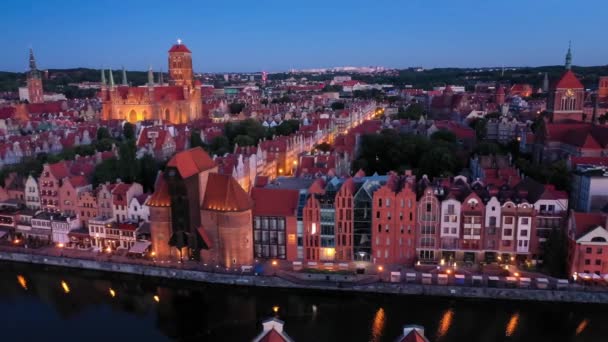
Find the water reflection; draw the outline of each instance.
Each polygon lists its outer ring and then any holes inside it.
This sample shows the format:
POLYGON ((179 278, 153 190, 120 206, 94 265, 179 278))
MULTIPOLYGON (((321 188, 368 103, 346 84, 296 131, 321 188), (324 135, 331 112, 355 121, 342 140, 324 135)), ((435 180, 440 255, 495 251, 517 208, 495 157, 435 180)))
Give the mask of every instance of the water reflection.
POLYGON ((506 327, 505 334, 508 337, 514 336, 513 335, 516 330, 518 326, 520 317, 519 313, 514 313, 510 318, 508 322, 506 327))
POLYGON ((449 330, 453 320, 454 312, 452 309, 449 309, 444 312, 440 321, 436 336, 437 336, 437 340, 439 340, 445 336, 449 330))
POLYGON ((17 275, 17 278, 18 282, 23 289, 25 290, 29 289, 27 287, 27 282, 24 276, 22 275, 17 275))
POLYGON ((589 321, 588 319, 584 319, 584 320, 580 322, 575 331, 577 336, 581 334, 586 328, 589 323, 589 321))
POLYGON ((67 282, 66 282, 62 280, 61 282, 61 286, 63 290, 66 294, 69 294, 70 292, 70 288, 67 282))
POLYGON ((71 340, 86 340, 94 329, 97 340, 115 340, 115 330, 147 342, 163 340, 234 341, 249 341, 261 331, 260 322, 278 313, 285 324, 286 332, 297 341, 394 341, 407 323, 425 326, 429 340, 442 342, 465 341, 503 341, 506 335, 509 341, 554 340, 574 342, 603 341, 608 333, 608 314, 603 306, 551 304, 516 302, 448 301, 440 298, 368 295, 359 293, 345 293, 260 289, 147 279, 136 276, 114 275, 92 272, 81 272, 0 264, 0 322, 9 320, 13 323, 3 328, 2 341, 49 339, 60 340, 69 332, 71 340), (100 325, 113 329, 97 329, 100 325), (41 329, 30 329, 38 325, 41 329), (529 321, 535 324, 521 324, 529 321))
POLYGON ((372 336, 371 341, 380 341, 382 336, 385 325, 385 312, 384 310, 381 306, 376 312, 373 322, 372 327, 372 336))

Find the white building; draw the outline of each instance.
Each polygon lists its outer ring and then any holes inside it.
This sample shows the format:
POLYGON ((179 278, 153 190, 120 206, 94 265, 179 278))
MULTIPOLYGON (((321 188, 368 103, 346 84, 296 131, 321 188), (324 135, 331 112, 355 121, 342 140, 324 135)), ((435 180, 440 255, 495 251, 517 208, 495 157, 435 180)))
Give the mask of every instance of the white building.
POLYGON ((79 219, 75 216, 66 216, 63 215, 59 216, 55 216, 51 217, 52 241, 57 244, 68 244, 70 240, 69 241, 68 233, 71 231, 79 228, 79 219))
POLYGON ((35 210, 40 209, 41 205, 40 204, 40 200, 38 183, 34 177, 30 175, 27 179, 25 183, 25 203, 28 208, 35 210))
POLYGON ((138 222, 143 221, 148 222, 150 214, 149 208, 145 203, 150 194, 143 194, 138 196, 134 196, 129 203, 128 214, 129 219, 133 222, 138 222))

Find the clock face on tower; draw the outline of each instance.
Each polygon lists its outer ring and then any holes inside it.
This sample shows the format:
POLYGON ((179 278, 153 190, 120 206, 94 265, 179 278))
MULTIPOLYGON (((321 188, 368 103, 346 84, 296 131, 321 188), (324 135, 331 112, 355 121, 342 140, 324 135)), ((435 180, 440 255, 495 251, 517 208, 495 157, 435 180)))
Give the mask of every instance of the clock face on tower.
POLYGON ((568 97, 573 97, 574 95, 574 91, 572 89, 568 89, 565 91, 565 95, 568 97))

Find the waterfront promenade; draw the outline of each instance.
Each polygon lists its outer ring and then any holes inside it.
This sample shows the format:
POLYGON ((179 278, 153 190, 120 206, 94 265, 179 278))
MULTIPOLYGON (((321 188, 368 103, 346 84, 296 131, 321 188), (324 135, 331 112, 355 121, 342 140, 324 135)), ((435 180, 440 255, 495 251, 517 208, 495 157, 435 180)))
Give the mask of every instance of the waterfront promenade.
POLYGON ((268 287, 305 290, 348 291, 383 294, 435 296, 444 297, 557 302, 588 303, 608 304, 608 290, 604 287, 587 287, 576 284, 570 284, 559 287, 551 286, 545 289, 508 287, 508 285, 499 283, 492 285, 486 281, 476 284, 468 282, 464 284, 455 284, 451 282, 440 284, 436 276, 430 283, 424 283, 421 279, 421 273, 409 281, 385 282, 371 276, 348 280, 348 275, 312 275, 311 280, 306 280, 301 272, 297 276, 292 272, 278 270, 269 275, 258 275, 236 269, 223 269, 193 262, 177 263, 156 263, 146 260, 112 256, 97 257, 89 253, 68 257, 62 254, 81 251, 58 251, 54 253, 2 246, 0 250, 0 261, 27 263, 42 265, 138 275, 152 277, 217 284, 247 286, 268 287))

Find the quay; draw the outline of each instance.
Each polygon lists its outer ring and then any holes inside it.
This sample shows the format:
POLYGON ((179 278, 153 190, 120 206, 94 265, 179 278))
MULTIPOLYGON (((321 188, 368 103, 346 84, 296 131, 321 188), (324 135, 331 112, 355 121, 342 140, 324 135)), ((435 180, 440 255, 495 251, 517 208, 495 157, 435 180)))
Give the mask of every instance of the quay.
POLYGON ((346 283, 339 282, 339 275, 332 276, 331 281, 323 281, 317 280, 308 282, 294 279, 288 279, 279 272, 275 275, 262 275, 214 272, 209 270, 189 269, 142 263, 129 263, 112 260, 113 261, 90 260, 83 258, 34 254, 17 251, 0 250, 0 261, 33 264, 68 268, 139 275, 144 276, 215 284, 309 290, 343 291, 399 295, 432 296, 450 298, 511 300, 551 302, 608 304, 608 291, 600 288, 586 288, 569 286, 562 289, 542 289, 520 288, 477 286, 459 286, 450 284, 442 285, 396 282, 346 283))

